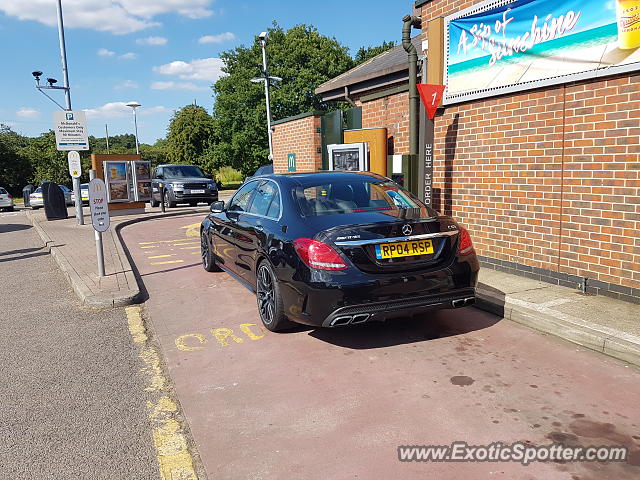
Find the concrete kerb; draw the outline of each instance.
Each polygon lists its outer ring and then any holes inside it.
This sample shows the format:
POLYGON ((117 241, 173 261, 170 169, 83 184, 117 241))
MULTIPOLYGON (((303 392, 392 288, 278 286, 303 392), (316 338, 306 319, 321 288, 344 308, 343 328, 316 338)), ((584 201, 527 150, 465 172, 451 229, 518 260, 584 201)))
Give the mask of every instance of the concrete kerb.
POLYGON ((508 296, 496 294, 480 284, 477 290, 477 298, 476 307, 538 331, 559 337, 573 343, 610 356, 640 367, 640 338, 611 329, 594 327, 565 318, 561 318, 542 312, 524 307, 508 296))
POLYGON ((129 285, 135 285, 135 288, 116 294, 94 294, 86 284, 81 277, 47 233, 33 216, 31 211, 25 210, 28 219, 44 243, 44 247, 52 256, 74 291, 84 306, 94 309, 102 309, 127 306, 143 302, 145 297, 142 293, 140 280, 132 268, 131 259, 124 245, 120 232, 125 226, 144 221, 160 218, 190 215, 203 212, 195 210, 190 210, 167 214, 152 214, 145 217, 126 220, 114 225, 114 244, 123 264, 123 269, 129 285))

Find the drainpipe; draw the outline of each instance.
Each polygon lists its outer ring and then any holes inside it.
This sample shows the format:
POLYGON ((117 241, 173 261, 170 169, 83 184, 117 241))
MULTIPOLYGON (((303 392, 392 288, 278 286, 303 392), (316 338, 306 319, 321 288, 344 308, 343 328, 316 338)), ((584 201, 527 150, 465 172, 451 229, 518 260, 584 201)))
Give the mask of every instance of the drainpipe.
POLYGON ((348 86, 345 86, 344 89, 344 93, 346 101, 353 107, 354 107, 358 106, 356 104, 350 96, 350 94, 348 86))
POLYGON ((421 18, 415 16, 407 15, 403 17, 402 40, 402 44, 405 50, 408 54, 409 72, 409 134, 410 154, 415 155, 419 153, 418 121, 419 103, 419 96, 417 88, 417 66, 418 56, 417 51, 411 40, 411 32, 412 28, 421 29, 421 18))

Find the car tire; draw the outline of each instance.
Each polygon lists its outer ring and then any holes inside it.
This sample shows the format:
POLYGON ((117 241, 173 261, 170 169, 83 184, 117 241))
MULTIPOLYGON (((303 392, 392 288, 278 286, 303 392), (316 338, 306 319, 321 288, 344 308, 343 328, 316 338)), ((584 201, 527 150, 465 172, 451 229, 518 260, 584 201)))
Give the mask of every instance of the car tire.
POLYGON ((154 197, 152 195, 150 202, 150 206, 154 208, 159 206, 159 201, 156 201, 154 197))
POLYGON ((210 242, 206 233, 202 231, 200 236, 201 238, 201 250, 202 264, 204 269, 209 272, 214 272, 221 271, 216 262, 215 257, 212 251, 210 242))
POLYGON ((164 198, 165 208, 174 208, 177 206, 177 202, 171 200, 170 193, 166 190, 165 189, 164 198))
POLYGON ((292 323, 286 318, 282 298, 276 276, 272 266, 266 259, 258 264, 256 279, 256 293, 259 315, 264 326, 269 330, 273 332, 281 331, 292 326, 292 323))

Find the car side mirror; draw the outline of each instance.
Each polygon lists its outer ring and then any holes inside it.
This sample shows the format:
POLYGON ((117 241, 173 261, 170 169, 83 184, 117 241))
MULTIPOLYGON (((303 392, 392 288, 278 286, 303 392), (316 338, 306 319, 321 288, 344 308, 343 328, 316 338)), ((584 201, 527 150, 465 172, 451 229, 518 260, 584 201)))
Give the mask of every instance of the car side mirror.
POLYGON ((161 179, 162 180, 164 178, 162 174, 157 174, 156 177, 157 179, 161 179))
POLYGON ((211 180, 213 180, 213 175, 209 174, 206 174, 205 177, 211 180))
POLYGON ((210 211, 213 213, 220 213, 224 212, 225 208, 225 202, 223 201, 217 201, 212 203, 210 207, 210 211))

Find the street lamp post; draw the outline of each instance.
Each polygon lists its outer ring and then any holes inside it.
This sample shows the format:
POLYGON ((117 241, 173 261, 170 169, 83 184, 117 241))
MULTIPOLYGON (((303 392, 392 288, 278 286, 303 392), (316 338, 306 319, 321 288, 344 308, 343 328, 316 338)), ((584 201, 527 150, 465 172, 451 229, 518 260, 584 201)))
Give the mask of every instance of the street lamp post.
POLYGON ((131 107, 133 111, 135 130, 136 152, 136 154, 139 154, 139 142, 138 137, 137 118, 136 109, 142 105, 136 101, 132 101, 128 103, 127 102, 126 106, 131 107))
POLYGON ((270 101, 270 81, 281 81, 282 78, 273 76, 269 76, 266 50, 267 36, 268 36, 267 32, 263 32, 258 36, 261 42, 263 63, 262 70, 262 76, 250 79, 252 82, 257 83, 264 82, 265 90, 265 95, 267 118, 268 137, 269 145, 269 160, 273 162, 273 144, 271 124, 272 124, 270 101))

